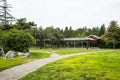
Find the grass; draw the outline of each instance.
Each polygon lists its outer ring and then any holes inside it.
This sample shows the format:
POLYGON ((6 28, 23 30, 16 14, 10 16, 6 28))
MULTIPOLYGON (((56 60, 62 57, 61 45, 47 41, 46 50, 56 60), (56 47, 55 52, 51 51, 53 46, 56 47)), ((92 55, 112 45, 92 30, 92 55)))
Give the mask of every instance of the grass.
POLYGON ((50 57, 50 54, 47 54, 47 52, 53 53, 54 52, 62 55, 65 54, 77 53, 84 52, 88 52, 97 51, 95 50, 91 50, 93 49, 88 50, 84 49, 68 49, 70 48, 66 49, 39 49, 33 48, 35 49, 31 49, 30 52, 31 53, 29 57, 25 59, 18 58, 18 57, 13 60, 6 59, 0 58, 0 71, 10 68, 14 66, 20 65, 31 61, 37 59, 45 58, 50 57))
POLYGON ((0 71, 7 69, 11 67, 25 63, 30 62, 28 61, 32 61, 31 60, 27 58, 23 59, 16 57, 18 58, 16 58, 13 60, 0 58, 0 71))
MULTIPOLYGON (((61 55, 70 54, 76 53, 87 52, 91 52, 98 51, 98 49, 87 49, 89 50, 82 48, 84 49, 80 48, 63 48, 65 49, 61 48, 59 49, 31 49, 31 51, 39 52, 44 53, 48 53, 46 52, 51 53, 56 53, 61 55)), ((99 50, 101 50, 100 48, 99 50)))
POLYGON ((50 54, 43 53, 39 52, 42 50, 38 49, 40 50, 30 50, 30 56, 29 57, 24 59, 22 57, 22 59, 18 57, 13 60, 8 59, 0 58, 0 71, 13 67, 19 65, 32 61, 36 59, 38 59, 45 58, 50 56, 50 54))
POLYGON ((32 48, 31 47, 30 52, 45 52, 43 53, 49 52, 53 52, 55 50, 50 48, 51 49, 42 49, 36 48, 32 48))
POLYGON ((88 49, 78 49, 80 48, 76 49, 77 48, 73 49, 60 49, 56 50, 56 54, 57 53, 61 55, 70 54, 76 53, 87 52, 92 52, 97 50, 91 49, 86 50, 88 49))
POLYGON ((31 51, 31 53, 29 57, 27 58, 32 59, 38 59, 50 57, 50 54, 45 54, 47 53, 38 52, 41 50, 36 50, 38 51, 31 51))
POLYGON ((109 52, 93 54, 89 54, 77 56, 64 59, 48 64, 42 67, 22 78, 19 80, 119 80, 120 78, 120 51, 115 51, 113 52, 109 52))

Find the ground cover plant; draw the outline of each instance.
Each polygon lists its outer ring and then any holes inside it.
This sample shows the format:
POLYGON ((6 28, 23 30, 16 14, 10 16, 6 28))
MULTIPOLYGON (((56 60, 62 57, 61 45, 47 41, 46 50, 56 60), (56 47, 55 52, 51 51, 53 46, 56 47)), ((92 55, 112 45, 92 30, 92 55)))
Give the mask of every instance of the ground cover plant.
POLYGON ((50 54, 54 53, 62 55, 69 54, 77 53, 86 52, 92 52, 102 50, 100 49, 93 49, 79 48, 63 48, 51 49, 53 48, 47 49, 42 49, 36 48, 32 48, 31 51, 34 52, 34 51, 37 52, 46 53, 50 53, 50 54))
POLYGON ((30 51, 33 52, 41 52, 46 53, 49 52, 47 53, 52 52, 56 49, 54 49, 50 48, 46 49, 35 48, 31 48, 30 51))
POLYGON ((10 68, 14 66, 20 65, 34 60, 48 57, 51 55, 49 54, 38 52, 41 50, 34 51, 36 50, 30 50, 30 56, 29 57, 24 59, 19 57, 17 57, 12 60, 8 59, 4 59, 2 56, 0 59, 0 71, 10 68))
POLYGON ((12 59, 14 60, 0 58, 0 71, 7 69, 11 67, 25 63, 32 61, 31 60, 27 58, 23 59, 16 57, 18 58, 12 59))
POLYGON ((30 54, 31 53, 29 57, 27 58, 32 59, 39 59, 43 58, 50 57, 50 54, 44 53, 46 52, 41 52, 41 50, 39 49, 35 50, 30 50, 30 54))
POLYGON ((56 54, 57 53, 61 55, 70 54, 76 53, 87 52, 93 52, 98 50, 96 49, 89 49, 83 48, 85 49, 75 48, 69 48, 71 49, 67 48, 69 49, 60 49, 56 50, 56 54))
POLYGON ((45 49, 34 48, 30 49, 30 56, 28 58, 24 59, 22 59, 18 57, 13 60, 6 59, 0 58, 0 71, 5 70, 3 69, 11 68, 11 67, 19 65, 33 60, 34 58, 34 60, 37 59, 45 58, 50 57, 50 54, 48 53, 53 53, 54 52, 60 54, 68 54, 80 52, 88 51, 92 51, 93 50, 79 49, 45 49))
POLYGON ((43 67, 38 69, 34 72, 33 72, 22 78, 19 80, 119 80, 120 78, 120 51, 116 50, 118 51, 106 52, 100 52, 93 54, 89 54, 77 56, 64 59, 48 64, 44 66, 43 67))

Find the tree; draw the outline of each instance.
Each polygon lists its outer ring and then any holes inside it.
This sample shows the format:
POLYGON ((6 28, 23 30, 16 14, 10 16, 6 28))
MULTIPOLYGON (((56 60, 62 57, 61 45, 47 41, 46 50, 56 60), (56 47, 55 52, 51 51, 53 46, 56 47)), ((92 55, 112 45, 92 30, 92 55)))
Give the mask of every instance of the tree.
POLYGON ((119 32, 118 26, 116 21, 111 21, 109 26, 108 29, 108 30, 105 34, 105 40, 107 44, 113 44, 113 48, 116 48, 116 44, 120 42, 117 38, 120 37, 119 32))
POLYGON ((69 38, 69 30, 67 26, 66 25, 64 32, 64 36, 65 38, 69 38))
POLYGON ((30 32, 34 37, 37 41, 38 46, 41 48, 43 47, 43 42, 45 38, 45 34, 43 29, 42 26, 38 29, 39 28, 32 28, 30 31, 30 32))
MULTIPOLYGON (((8 9, 12 7, 7 3, 7 0, 0 0, 0 23, 2 23, 4 25, 8 24, 16 20, 9 12, 10 10, 8 9), (2 3, 1 4, 1 2, 2 2, 2 3)), ((5 25, 5 27, 6 27, 6 26, 5 25)), ((7 27, 8 27, 8 26, 7 25, 7 27)))
POLYGON ((69 33, 69 37, 75 37, 74 31, 70 25, 69 31, 68 31, 69 33))
POLYGON ((15 27, 11 24, 0 24, 0 30, 6 30, 13 29, 15 27))
POLYGON ((85 37, 89 35, 88 32, 88 30, 86 26, 85 27, 77 29, 76 31, 75 29, 75 33, 76 35, 74 36, 79 37, 85 37))
POLYGON ((99 28, 97 27, 93 27, 92 30, 92 34, 95 35, 99 36, 99 28))
POLYGON ((4 26, 0 24, 0 32, 3 30, 4 26))
POLYGON ((30 21, 31 22, 27 22, 26 18, 20 18, 22 19, 18 19, 15 25, 15 29, 16 28, 20 30, 25 30, 29 29, 33 26, 37 26, 36 25, 35 23, 30 21))
POLYGON ((32 37, 34 36, 32 36, 28 33, 24 31, 20 30, 13 29, 6 31, 5 32, 4 30, 0 36, 2 44, 1 44, 5 50, 6 51, 12 50, 17 51, 21 51, 21 52, 26 50, 27 49, 33 44, 35 44, 35 39, 32 37))
POLYGON ((103 25, 101 25, 99 32, 99 36, 105 35, 104 34, 106 30, 105 27, 104 23, 103 25))
POLYGON ((64 37, 60 29, 59 28, 55 28, 55 30, 52 25, 51 27, 47 27, 44 31, 44 32, 46 35, 46 39, 49 40, 49 41, 51 45, 52 48, 53 46, 54 45, 58 46, 59 43, 62 38, 64 37))
POLYGON ((56 43, 57 48, 59 46, 61 39, 65 36, 60 32, 62 31, 58 28, 55 28, 54 31, 53 36, 55 37, 53 39, 55 45, 56 43))

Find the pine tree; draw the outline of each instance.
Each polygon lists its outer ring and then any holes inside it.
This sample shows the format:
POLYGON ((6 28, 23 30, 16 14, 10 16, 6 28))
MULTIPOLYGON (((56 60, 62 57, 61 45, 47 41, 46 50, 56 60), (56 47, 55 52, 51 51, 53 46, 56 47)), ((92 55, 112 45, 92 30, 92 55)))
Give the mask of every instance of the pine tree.
POLYGON ((118 32, 118 28, 117 21, 111 21, 109 27, 108 26, 108 30, 105 34, 105 38, 106 36, 105 40, 107 44, 111 44, 109 43, 113 44, 113 48, 116 48, 116 44, 120 41, 117 40, 118 34, 119 36, 118 32))
POLYGON ((105 35, 104 34, 106 30, 105 27, 104 23, 103 25, 101 25, 99 32, 99 36, 105 35))

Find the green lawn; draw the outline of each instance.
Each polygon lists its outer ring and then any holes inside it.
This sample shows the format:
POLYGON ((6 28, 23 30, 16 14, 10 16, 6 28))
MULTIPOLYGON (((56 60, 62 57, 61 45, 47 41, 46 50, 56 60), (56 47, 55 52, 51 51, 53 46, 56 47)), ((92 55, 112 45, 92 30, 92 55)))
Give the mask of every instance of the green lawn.
POLYGON ((11 67, 19 65, 30 61, 36 59, 38 59, 50 57, 50 54, 47 53, 53 53, 53 52, 57 53, 61 55, 66 54, 76 53, 85 52, 91 52, 96 51, 98 50, 88 49, 90 50, 84 49, 74 48, 60 49, 43 49, 35 48, 33 49, 34 48, 30 49, 30 56, 27 58, 26 59, 16 58, 13 60, 6 59, 0 58, 0 71, 5 70, 3 69, 11 68, 11 67))
POLYGON ((8 68, 18 65, 29 62, 30 61, 32 61, 30 59, 26 58, 24 59, 16 58, 13 60, 0 58, 0 71, 1 71, 8 68))
POLYGON ((29 57, 27 58, 32 59, 38 59, 50 57, 50 54, 45 53, 41 52, 38 52, 41 50, 37 51, 39 50, 35 51, 31 51, 31 53, 29 57))
POLYGON ((31 47, 30 52, 46 52, 44 53, 49 52, 53 52, 55 50, 50 48, 51 49, 42 49, 36 48, 32 48, 31 47))
POLYGON ((38 49, 40 50, 35 51, 37 50, 31 50, 30 52, 30 56, 29 57, 24 59, 22 57, 22 59, 18 57, 13 60, 8 59, 0 58, 0 71, 10 68, 14 66, 15 66, 25 63, 32 61, 36 59, 47 58, 45 57, 50 57, 50 54, 43 53, 39 52, 42 50, 38 49))
POLYGON ((32 53, 33 51, 38 52, 44 53, 42 52, 47 53, 56 53, 62 55, 69 54, 78 53, 85 52, 89 52, 98 51, 102 49, 88 49, 88 50, 84 48, 83 49, 81 48, 61 48, 59 49, 31 49, 32 53))
POLYGON ((76 53, 87 52, 93 52, 98 50, 95 49, 90 49, 86 50, 88 49, 84 49, 74 48, 76 49, 72 48, 71 49, 67 48, 69 49, 61 49, 55 50, 56 52, 57 53, 61 55, 70 54, 76 53))
POLYGON ((120 78, 120 51, 115 51, 113 52, 108 52, 102 53, 90 54, 82 55, 68 58, 51 63, 46 65, 41 68, 38 69, 34 72, 33 72, 22 78, 19 80, 119 80, 120 78))

